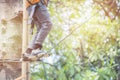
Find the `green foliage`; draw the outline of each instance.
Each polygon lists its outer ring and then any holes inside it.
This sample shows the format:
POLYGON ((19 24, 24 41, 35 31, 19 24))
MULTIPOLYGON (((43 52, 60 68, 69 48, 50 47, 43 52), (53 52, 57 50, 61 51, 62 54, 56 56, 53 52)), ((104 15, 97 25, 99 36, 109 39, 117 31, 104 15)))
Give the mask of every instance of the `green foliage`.
MULTIPOLYGON (((99 10, 99 6, 95 5, 91 0, 61 0, 63 1, 57 0, 52 0, 49 6, 50 14, 51 12, 51 17, 53 22, 53 26, 52 30, 46 40, 44 44, 44 50, 46 50, 52 53, 56 57, 51 58, 52 63, 51 61, 50 64, 48 59, 48 63, 45 64, 45 71, 41 64, 39 64, 40 68, 35 70, 38 72, 34 72, 32 78, 34 80, 40 79, 45 80, 46 75, 48 80, 116 80, 116 73, 117 75, 115 68, 117 66, 115 60, 115 56, 119 55, 120 37, 120 33, 119 28, 120 30, 119 22, 119 18, 118 18, 113 21, 110 20, 110 19, 101 13, 103 12, 99 10), (70 34, 71 34, 71 35, 64 40, 63 38, 70 34), (63 41, 59 43, 60 40, 63 40, 63 41), (46 70, 46 74, 45 76, 45 72, 46 70), (73 31, 74 31, 72 34, 71 33, 73 31), (50 49, 53 48, 52 50, 50 49)), ((34 64, 34 66, 37 66, 38 64, 34 64)))

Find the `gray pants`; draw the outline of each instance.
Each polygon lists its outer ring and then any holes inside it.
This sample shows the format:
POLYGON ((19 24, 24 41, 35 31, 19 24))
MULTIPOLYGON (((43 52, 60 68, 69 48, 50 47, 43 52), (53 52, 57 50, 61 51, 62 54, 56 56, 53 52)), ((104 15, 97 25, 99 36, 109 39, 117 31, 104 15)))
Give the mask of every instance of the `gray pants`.
MULTIPOLYGON (((46 7, 46 5, 45 5, 40 2, 39 4, 39 8, 35 11, 33 18, 34 16, 34 20, 33 20, 36 26, 37 31, 35 35, 34 33, 34 35, 31 42, 30 43, 28 47, 29 48, 34 49, 34 45, 37 44, 38 44, 42 45, 44 41, 51 29, 52 25, 51 18, 50 20, 50 15, 46 7)), ((32 11, 30 11, 32 6, 27 9, 29 13, 30 12, 32 11)))

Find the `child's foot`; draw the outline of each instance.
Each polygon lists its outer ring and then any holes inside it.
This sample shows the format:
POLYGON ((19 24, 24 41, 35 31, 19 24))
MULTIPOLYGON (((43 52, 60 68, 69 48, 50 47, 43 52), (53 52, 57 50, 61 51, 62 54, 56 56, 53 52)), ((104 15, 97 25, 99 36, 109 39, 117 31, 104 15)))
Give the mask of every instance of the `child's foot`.
POLYGON ((23 55, 22 59, 19 61, 36 61, 41 58, 50 56, 51 55, 47 53, 40 50, 35 50, 30 54, 27 53, 23 54, 23 55))
POLYGON ((44 58, 50 56, 51 55, 41 50, 33 50, 33 52, 32 52, 32 56, 30 57, 29 57, 33 61, 39 60, 40 58, 44 58), (34 57, 33 57, 34 56, 34 57))
POLYGON ((30 58, 31 54, 26 53, 25 52, 20 60, 21 61, 30 61, 29 56, 30 58))

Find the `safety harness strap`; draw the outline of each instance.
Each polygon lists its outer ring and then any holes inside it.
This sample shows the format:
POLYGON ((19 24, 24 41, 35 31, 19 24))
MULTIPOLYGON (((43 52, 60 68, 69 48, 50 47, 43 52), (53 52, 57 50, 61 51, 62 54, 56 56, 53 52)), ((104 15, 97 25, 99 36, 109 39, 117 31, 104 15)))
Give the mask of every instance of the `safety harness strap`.
POLYGON ((30 5, 34 5, 28 0, 27 1, 30 5))

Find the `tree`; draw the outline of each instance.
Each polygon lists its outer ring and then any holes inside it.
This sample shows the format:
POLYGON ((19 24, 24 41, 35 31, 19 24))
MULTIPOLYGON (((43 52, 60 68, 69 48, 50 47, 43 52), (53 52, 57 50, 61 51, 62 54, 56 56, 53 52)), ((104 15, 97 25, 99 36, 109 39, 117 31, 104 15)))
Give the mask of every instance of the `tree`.
POLYGON ((34 76, 31 78, 34 80, 41 79, 45 79, 46 76, 48 80, 101 80, 116 80, 116 74, 115 66, 117 65, 115 62, 115 58, 118 54, 119 48, 116 46, 119 46, 119 25, 119 12, 117 7, 119 2, 116 1, 117 4, 114 4, 114 8, 111 9, 110 7, 113 7, 111 2, 109 6, 107 2, 111 0, 98 1, 100 0, 86 0, 78 1, 80 0, 73 1, 75 0, 66 0, 62 1, 56 0, 52 0, 54 1, 51 1, 48 8, 50 11, 54 25, 52 30, 45 42, 44 47, 45 45, 44 50, 46 50, 52 53, 54 57, 50 58, 52 62, 48 62, 50 61, 48 59, 44 64, 46 68, 45 70, 41 63, 32 65, 32 71, 34 76), (113 17, 112 19, 111 17, 111 13, 113 17), (52 50, 50 49, 53 48, 52 50))

